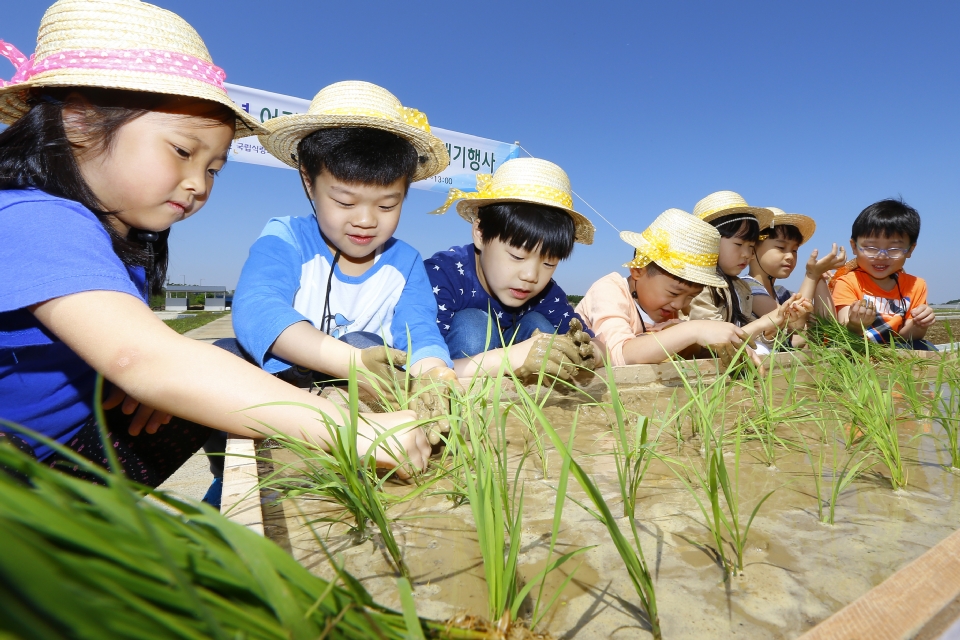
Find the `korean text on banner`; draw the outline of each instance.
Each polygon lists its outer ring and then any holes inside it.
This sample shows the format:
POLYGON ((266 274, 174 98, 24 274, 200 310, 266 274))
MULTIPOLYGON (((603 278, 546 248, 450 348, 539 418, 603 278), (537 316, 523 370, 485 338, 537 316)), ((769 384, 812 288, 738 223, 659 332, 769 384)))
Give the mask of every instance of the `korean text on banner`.
MULTIPOLYGON (((481 173, 493 173, 497 167, 505 161, 519 156, 519 145, 501 142, 438 128, 433 126, 430 131, 444 142, 450 155, 451 162, 448 168, 436 176, 411 184, 414 188, 445 193, 453 187, 464 191, 476 191, 476 174, 481 173)), ((272 118, 295 113, 305 113, 311 103, 307 100, 246 87, 225 83, 231 99, 247 112, 264 122, 272 118)), ((228 159, 235 161, 282 168, 290 168, 269 154, 259 143, 255 136, 233 141, 228 159)))

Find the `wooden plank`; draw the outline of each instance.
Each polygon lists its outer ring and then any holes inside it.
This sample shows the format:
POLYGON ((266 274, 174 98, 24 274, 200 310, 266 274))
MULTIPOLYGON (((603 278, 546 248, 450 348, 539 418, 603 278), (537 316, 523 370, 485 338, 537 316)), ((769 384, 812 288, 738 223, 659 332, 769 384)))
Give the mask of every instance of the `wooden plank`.
POLYGON ((263 517, 258 487, 258 471, 255 457, 255 440, 236 436, 230 436, 227 441, 221 507, 221 512, 231 520, 243 525, 260 535, 264 535, 263 517))
POLYGON ((801 640, 903 640, 914 638, 942 610, 960 596, 960 529, 874 588, 821 623, 802 636, 801 640))

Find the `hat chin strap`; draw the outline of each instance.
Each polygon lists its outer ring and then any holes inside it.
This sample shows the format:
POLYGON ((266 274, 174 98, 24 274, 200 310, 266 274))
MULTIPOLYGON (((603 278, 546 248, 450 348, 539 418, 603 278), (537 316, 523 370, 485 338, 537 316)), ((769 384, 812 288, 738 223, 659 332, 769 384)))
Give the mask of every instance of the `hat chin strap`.
POLYGON ((743 216, 724 221, 714 226, 724 226, 736 222, 741 222, 747 220, 759 221, 756 217, 752 215, 743 216))

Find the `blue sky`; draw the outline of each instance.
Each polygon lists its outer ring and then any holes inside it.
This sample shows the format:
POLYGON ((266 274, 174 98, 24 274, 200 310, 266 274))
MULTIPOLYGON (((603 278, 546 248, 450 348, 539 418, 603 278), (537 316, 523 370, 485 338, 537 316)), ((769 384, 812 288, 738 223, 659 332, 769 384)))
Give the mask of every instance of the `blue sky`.
MULTIPOLYGON (((381 84, 440 127, 506 141, 519 140, 531 153, 558 163, 569 173, 575 190, 619 228, 640 231, 662 211, 673 206, 690 211, 697 200, 716 189, 737 190, 752 204, 812 215, 818 223, 817 234, 800 252, 848 240, 852 221, 865 206, 881 198, 901 196, 921 212, 923 224, 919 245, 906 270, 926 278, 933 303, 960 297, 959 191, 960 3, 588 2, 369 2, 158 0, 160 5, 183 16, 198 30, 230 82, 306 98, 336 80, 359 79, 381 84)), ((211 202, 195 217, 174 227, 170 279, 234 286, 248 249, 269 217, 309 213, 294 172, 233 163, 220 176, 211 202)), ((397 234, 426 255, 469 240, 468 226, 454 212, 438 219, 424 214, 442 203, 443 195, 411 190, 397 234)), ((569 293, 584 293, 592 281, 618 268, 631 252, 610 227, 579 201, 576 206, 598 226, 594 246, 579 246, 555 277, 569 293)), ((44 2, 5 5, 0 37, 31 53, 44 2)), ((13 69, 0 60, 0 77, 9 78, 13 69)), ((787 284, 797 284, 801 266, 787 284)))

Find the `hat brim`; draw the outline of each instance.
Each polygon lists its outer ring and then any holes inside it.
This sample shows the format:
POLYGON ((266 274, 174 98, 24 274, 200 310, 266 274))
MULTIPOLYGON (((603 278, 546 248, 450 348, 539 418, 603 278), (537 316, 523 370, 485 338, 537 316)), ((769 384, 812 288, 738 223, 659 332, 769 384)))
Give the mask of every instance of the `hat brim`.
POLYGON ((297 149, 301 140, 312 133, 323 129, 353 127, 378 129, 392 133, 410 142, 414 147, 418 155, 423 161, 419 163, 413 177, 414 182, 428 178, 441 173, 449 164, 449 156, 445 144, 436 136, 413 126, 383 118, 367 116, 295 114, 272 119, 266 124, 267 134, 259 136, 260 143, 273 155, 282 162, 294 168, 298 168, 297 149))
POLYGON ((710 222, 719 218, 738 214, 743 215, 751 215, 757 218, 761 230, 770 227, 773 221, 774 216, 773 212, 761 207, 742 206, 735 206, 728 208, 713 212, 700 219, 706 222, 710 222))
POLYGON ((815 221, 810 217, 805 215, 789 213, 775 216, 771 224, 771 227, 790 225, 796 227, 799 231, 802 237, 801 245, 809 241, 815 233, 816 227, 815 221))
MULTIPOLYGON (((701 266, 685 264, 680 268, 676 268, 670 265, 664 264, 651 260, 656 263, 659 268, 681 279, 698 284, 715 287, 723 289, 728 288, 727 282, 718 274, 716 266, 701 266)), ((649 259, 645 251, 648 245, 647 240, 639 233, 623 230, 620 234, 621 239, 649 259)), ((631 262, 621 265, 626 268, 633 268, 631 262)))
POLYGON ((14 123, 30 111, 30 90, 45 87, 84 87, 114 89, 190 97, 217 103, 228 107, 236 116, 235 139, 266 133, 266 129, 257 120, 234 103, 225 92, 199 80, 151 72, 87 69, 58 69, 42 73, 24 82, 0 88, 0 122, 10 125, 14 123))
POLYGON ((564 211, 573 218, 575 225, 575 241, 585 245, 591 245, 594 239, 595 227, 587 218, 575 210, 558 205, 554 202, 534 197, 524 198, 495 198, 462 200, 457 203, 457 212, 462 218, 471 223, 476 219, 478 209, 483 206, 500 203, 530 203, 546 206, 564 211))

